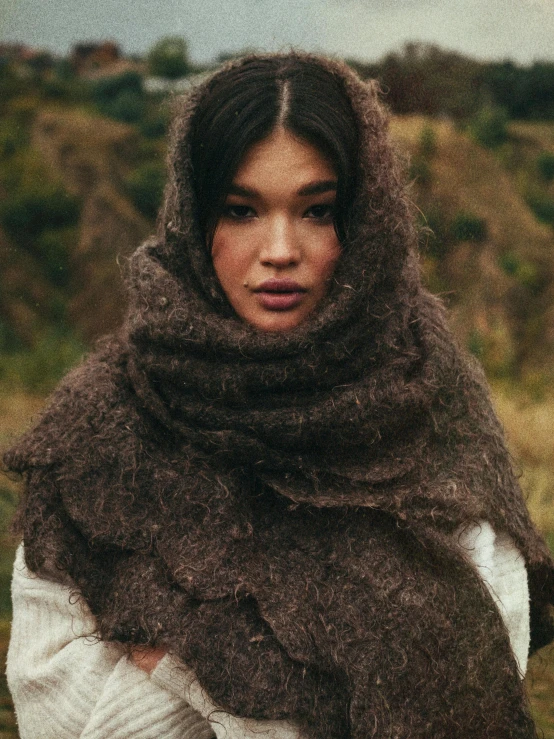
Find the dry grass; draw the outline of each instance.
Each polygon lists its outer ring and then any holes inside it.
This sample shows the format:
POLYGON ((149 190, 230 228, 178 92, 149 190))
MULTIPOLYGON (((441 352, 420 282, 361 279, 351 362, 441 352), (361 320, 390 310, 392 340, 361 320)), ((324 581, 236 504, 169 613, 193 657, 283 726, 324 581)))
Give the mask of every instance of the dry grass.
POLYGON ((534 143, 538 149, 554 151, 554 126, 550 123, 541 123, 535 122, 531 123, 521 122, 512 122, 509 126, 510 133, 515 136, 529 141, 534 143))
POLYGON ((69 305, 70 318, 80 334, 89 342, 116 329, 124 312, 126 301, 118 259, 124 259, 152 232, 152 224, 136 211, 125 193, 125 178, 141 158, 141 139, 132 127, 104 119, 73 112, 43 111, 34 123, 32 137, 35 148, 39 151, 55 177, 61 179, 68 190, 81 199, 81 215, 79 225, 79 238, 73 254, 75 266, 73 278, 79 288, 69 305))
MULTIPOLYGON (((434 252, 424 252, 423 266, 432 289, 442 294, 451 312, 451 324, 462 345, 475 347, 487 371, 497 377, 510 375, 516 368, 524 372, 539 371, 545 374, 551 371, 554 352, 553 312, 554 298, 554 242, 552 229, 537 219, 526 200, 527 190, 518 180, 522 164, 509 168, 498 150, 494 154, 478 145, 449 121, 426 119, 420 115, 393 119, 391 131, 399 147, 410 155, 415 163, 413 197, 435 230, 436 241, 431 240, 434 252), (452 228, 457 218, 469 216, 484 223, 485 236, 483 240, 458 240, 452 228), (430 129, 434 132, 434 150, 422 160, 422 134, 430 129), (422 179, 419 170, 428 172, 422 179)), ((505 145, 521 157, 527 170, 537 155, 530 158, 524 151, 526 145, 522 140, 505 145)), ((539 126, 537 136, 546 137, 546 130, 539 126)))
POLYGON ((32 421, 37 417, 44 404, 44 398, 27 394, 23 392, 0 386, 0 450, 6 447, 27 428, 31 425, 32 421))
MULTIPOLYGON (((424 128, 432 128, 436 137, 436 153, 432 159, 433 184, 431 198, 441 206, 448 215, 463 211, 472 212, 486 220, 490 239, 497 253, 510 249, 522 255, 541 252, 552 247, 552 232, 548 227, 539 223, 528 208, 513 179, 494 155, 476 144, 465 134, 457 130, 451 122, 428 119, 422 116, 396 117, 391 123, 391 133, 400 148, 413 156, 416 151, 424 128)), ((554 139, 554 126, 537 126, 536 134, 541 140, 549 135, 554 139)), ((528 129, 535 132, 535 123, 528 129)), ((519 130, 525 124, 517 124, 519 130)))
POLYGON ((537 402, 525 394, 518 395, 497 389, 494 395, 495 405, 504 426, 508 443, 516 462, 522 473, 521 481, 532 517, 542 532, 550 537, 554 537, 554 397, 537 402))
MULTIPOLYGON (((518 394, 497 388, 494 394, 495 406, 504 426, 508 442, 514 458, 522 473, 521 482, 532 518, 554 548, 554 398, 548 398, 538 402, 522 392, 518 394)), ((554 739, 554 648, 551 644, 531 659, 526 679, 526 685, 530 698, 535 720, 545 739, 554 739)))
POLYGON ((554 739, 554 648, 550 645, 530 659, 525 684, 530 700, 533 716, 542 739, 554 739))
POLYGON ((34 146, 41 152, 45 160, 54 170, 62 176, 65 186, 75 195, 84 196, 96 182, 118 180, 130 169, 139 149, 139 137, 132 127, 104 118, 99 118, 77 111, 42 110, 33 126, 32 137, 34 146))
POLYGON ((390 131, 393 138, 397 141, 401 148, 414 151, 420 140, 422 130, 426 127, 430 127, 436 132, 445 125, 450 125, 421 115, 394 116, 390 122, 390 131))

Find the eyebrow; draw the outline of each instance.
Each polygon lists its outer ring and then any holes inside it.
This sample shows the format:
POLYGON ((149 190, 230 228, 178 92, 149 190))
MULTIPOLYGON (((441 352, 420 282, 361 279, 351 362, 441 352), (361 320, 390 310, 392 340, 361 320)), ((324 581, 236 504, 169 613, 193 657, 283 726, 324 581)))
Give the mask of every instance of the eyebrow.
POLYGON ((323 180, 310 183, 302 188, 298 191, 298 195, 303 196, 315 195, 337 190, 337 184, 336 180, 323 180))
MULTIPOLYGON (((336 180, 321 180, 309 183, 301 188, 297 193, 300 196, 308 196, 320 194, 337 190, 337 184, 336 180)), ((228 194, 245 197, 254 197, 258 196, 256 190, 243 187, 243 186, 234 183, 229 186, 228 194)))

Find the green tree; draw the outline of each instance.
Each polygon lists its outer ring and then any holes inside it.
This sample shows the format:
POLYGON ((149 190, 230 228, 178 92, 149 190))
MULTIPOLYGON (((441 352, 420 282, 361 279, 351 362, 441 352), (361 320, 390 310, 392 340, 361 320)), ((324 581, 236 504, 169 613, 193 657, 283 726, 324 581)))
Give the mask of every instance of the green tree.
POLYGON ((456 241, 467 241, 482 242, 486 240, 487 236, 487 228, 485 220, 469 212, 459 212, 455 217, 451 226, 451 232, 452 238, 456 241))
POLYGON ((554 181, 554 153, 548 151, 544 151, 538 156, 536 164, 541 179, 548 183, 554 181))
POLYGON ((165 37, 160 40, 153 46, 148 55, 148 65, 149 71, 153 76, 164 77, 170 79, 176 79, 185 76, 191 71, 191 67, 188 54, 188 45, 185 39, 181 37, 165 37))
POLYGON ((165 168, 162 162, 150 162, 142 165, 135 169, 126 179, 125 185, 127 193, 138 210, 148 218, 153 219, 155 218, 162 199, 166 175, 165 168))
POLYGON ((96 82, 92 89, 94 99, 101 114, 126 123, 135 123, 141 120, 145 112, 144 97, 141 74, 131 71, 114 77, 107 77, 96 82))
POLYGON ((470 132, 475 141, 483 147, 493 149, 501 145, 507 140, 508 134, 507 128, 508 118, 506 111, 504 109, 488 105, 482 108, 470 123, 470 132))
POLYGON ((56 229, 76 225, 79 215, 79 205, 76 199, 70 195, 60 186, 54 186, 47 183, 36 183, 33 190, 22 190, 3 202, 0 208, 0 224, 13 241, 23 247, 33 251, 36 240, 42 232, 48 229, 56 229))
POLYGON ((483 64, 454 52, 446 51, 435 45, 423 43, 407 43, 401 51, 390 53, 375 65, 352 64, 364 76, 377 76, 386 94, 386 101, 393 111, 400 114, 423 113, 429 115, 446 115, 459 120, 468 119, 480 106, 479 93, 483 64))
POLYGON ((526 201, 534 213, 538 220, 544 223, 549 224, 554 226, 554 200, 546 194, 538 192, 527 195, 526 201))

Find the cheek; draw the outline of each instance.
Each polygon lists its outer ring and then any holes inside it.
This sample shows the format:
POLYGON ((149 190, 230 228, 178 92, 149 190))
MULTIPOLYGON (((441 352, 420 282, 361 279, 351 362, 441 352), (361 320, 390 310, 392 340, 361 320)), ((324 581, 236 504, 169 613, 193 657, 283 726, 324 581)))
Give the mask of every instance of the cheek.
POLYGON ((240 248, 240 245, 235 237, 224 228, 221 228, 217 230, 213 240, 211 253, 213 266, 217 276, 224 290, 227 294, 234 288, 236 284, 240 284, 243 278, 247 268, 248 260, 245 250, 240 248))
POLYGON ((313 265, 314 271, 317 275, 319 279, 323 284, 322 287, 326 287, 327 283, 333 274, 341 254, 341 247, 335 232, 327 238, 324 244, 320 244, 318 249, 314 253, 313 265))

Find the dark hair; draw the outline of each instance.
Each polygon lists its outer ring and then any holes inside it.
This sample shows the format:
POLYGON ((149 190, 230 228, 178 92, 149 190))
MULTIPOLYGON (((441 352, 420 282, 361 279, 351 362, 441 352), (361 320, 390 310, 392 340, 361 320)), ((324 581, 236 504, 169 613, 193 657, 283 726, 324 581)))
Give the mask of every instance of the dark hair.
POLYGON ((340 242, 344 243, 348 229, 349 206, 352 200, 357 178, 358 131, 352 107, 340 81, 331 73, 313 61, 291 55, 269 59, 251 58, 236 66, 215 75, 191 122, 191 158, 199 224, 210 246, 232 180, 243 157, 252 145, 262 140, 280 125, 314 146, 327 158, 337 173, 336 229, 340 242))

